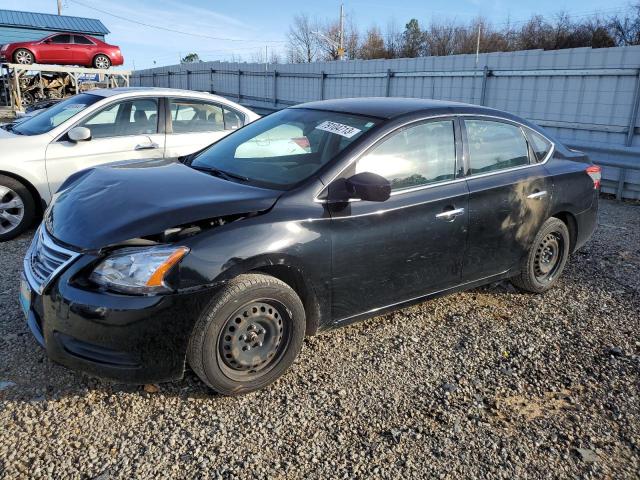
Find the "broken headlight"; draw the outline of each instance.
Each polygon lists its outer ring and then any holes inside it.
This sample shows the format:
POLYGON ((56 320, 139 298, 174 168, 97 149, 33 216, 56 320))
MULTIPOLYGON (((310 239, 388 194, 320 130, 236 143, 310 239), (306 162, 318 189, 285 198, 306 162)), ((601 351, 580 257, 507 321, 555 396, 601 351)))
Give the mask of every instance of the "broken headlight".
POLYGON ((101 262, 93 271, 90 276, 90 280, 96 284, 120 292, 138 294, 148 294, 168 292, 172 290, 165 283, 165 278, 168 273, 189 251, 188 247, 158 246, 139 248, 128 248, 116 251, 101 262))

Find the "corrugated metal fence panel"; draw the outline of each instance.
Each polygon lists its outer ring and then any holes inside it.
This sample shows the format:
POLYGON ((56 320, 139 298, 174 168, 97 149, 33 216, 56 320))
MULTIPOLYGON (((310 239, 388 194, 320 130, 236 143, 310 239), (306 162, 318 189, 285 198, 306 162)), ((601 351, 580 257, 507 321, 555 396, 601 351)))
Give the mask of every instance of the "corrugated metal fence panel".
MULTIPOLYGON (((537 50, 516 52, 481 54, 477 60, 475 55, 360 61, 330 62, 277 65, 213 62, 162 67, 134 72, 132 85, 173 87, 215 92, 253 108, 271 110, 313 100, 365 96, 395 96, 439 99, 481 104, 511 112, 533 121, 570 146, 587 151, 598 162, 622 162, 628 165, 640 165, 640 135, 635 134, 639 125, 640 81, 640 46, 600 49, 583 48, 552 51, 537 50)), ((640 198, 640 170, 626 170, 623 192, 628 198, 640 198)), ((618 168, 606 167, 604 190, 615 193, 620 172, 618 168)))

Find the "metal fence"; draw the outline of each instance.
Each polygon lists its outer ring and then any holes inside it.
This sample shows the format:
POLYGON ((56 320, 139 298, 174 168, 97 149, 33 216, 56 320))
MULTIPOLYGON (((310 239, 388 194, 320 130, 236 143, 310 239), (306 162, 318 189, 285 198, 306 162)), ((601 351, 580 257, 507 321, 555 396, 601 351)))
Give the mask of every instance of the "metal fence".
POLYGON ((583 48, 552 51, 537 50, 514 52, 481 54, 477 62, 475 55, 460 55, 440 57, 276 65, 270 64, 209 62, 161 67, 133 72, 131 86, 158 86, 206 91, 227 97, 260 112, 266 112, 313 100, 364 96, 390 96, 440 99, 480 104, 512 112, 536 123, 571 147, 586 151, 597 162, 603 165, 603 191, 616 194, 620 197, 640 199, 640 138, 638 134, 640 93, 640 46, 599 49, 583 48))

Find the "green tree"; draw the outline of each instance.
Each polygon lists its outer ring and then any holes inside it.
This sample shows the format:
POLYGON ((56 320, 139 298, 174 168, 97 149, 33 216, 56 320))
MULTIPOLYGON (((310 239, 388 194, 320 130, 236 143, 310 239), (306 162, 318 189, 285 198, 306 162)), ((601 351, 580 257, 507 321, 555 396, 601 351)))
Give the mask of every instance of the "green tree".
POLYGON ((417 57, 425 53, 424 42, 425 38, 424 33, 421 29, 418 20, 413 17, 406 25, 403 34, 402 54, 404 57, 411 58, 417 57))
POLYGON ((181 63, 183 64, 188 63, 197 63, 201 61, 198 54, 196 53, 188 53, 186 56, 181 59, 181 63))

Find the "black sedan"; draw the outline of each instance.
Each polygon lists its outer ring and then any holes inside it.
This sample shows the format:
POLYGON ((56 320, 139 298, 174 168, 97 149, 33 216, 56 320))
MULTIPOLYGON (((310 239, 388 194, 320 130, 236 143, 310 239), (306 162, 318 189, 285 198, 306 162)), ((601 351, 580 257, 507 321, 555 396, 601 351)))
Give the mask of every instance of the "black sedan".
POLYGON ((509 278, 521 290, 540 294, 557 283, 570 254, 590 239, 596 225, 600 171, 584 154, 566 148, 535 125, 508 113, 470 105, 414 99, 370 98, 316 102, 285 109, 246 126, 199 153, 177 160, 128 162, 81 171, 65 183, 50 206, 26 256, 20 298, 30 328, 53 360, 78 370, 124 382, 142 383, 180 379, 188 364, 208 386, 224 394, 242 394, 265 386, 283 374, 301 350, 304 336, 393 310, 439 295, 509 278))

